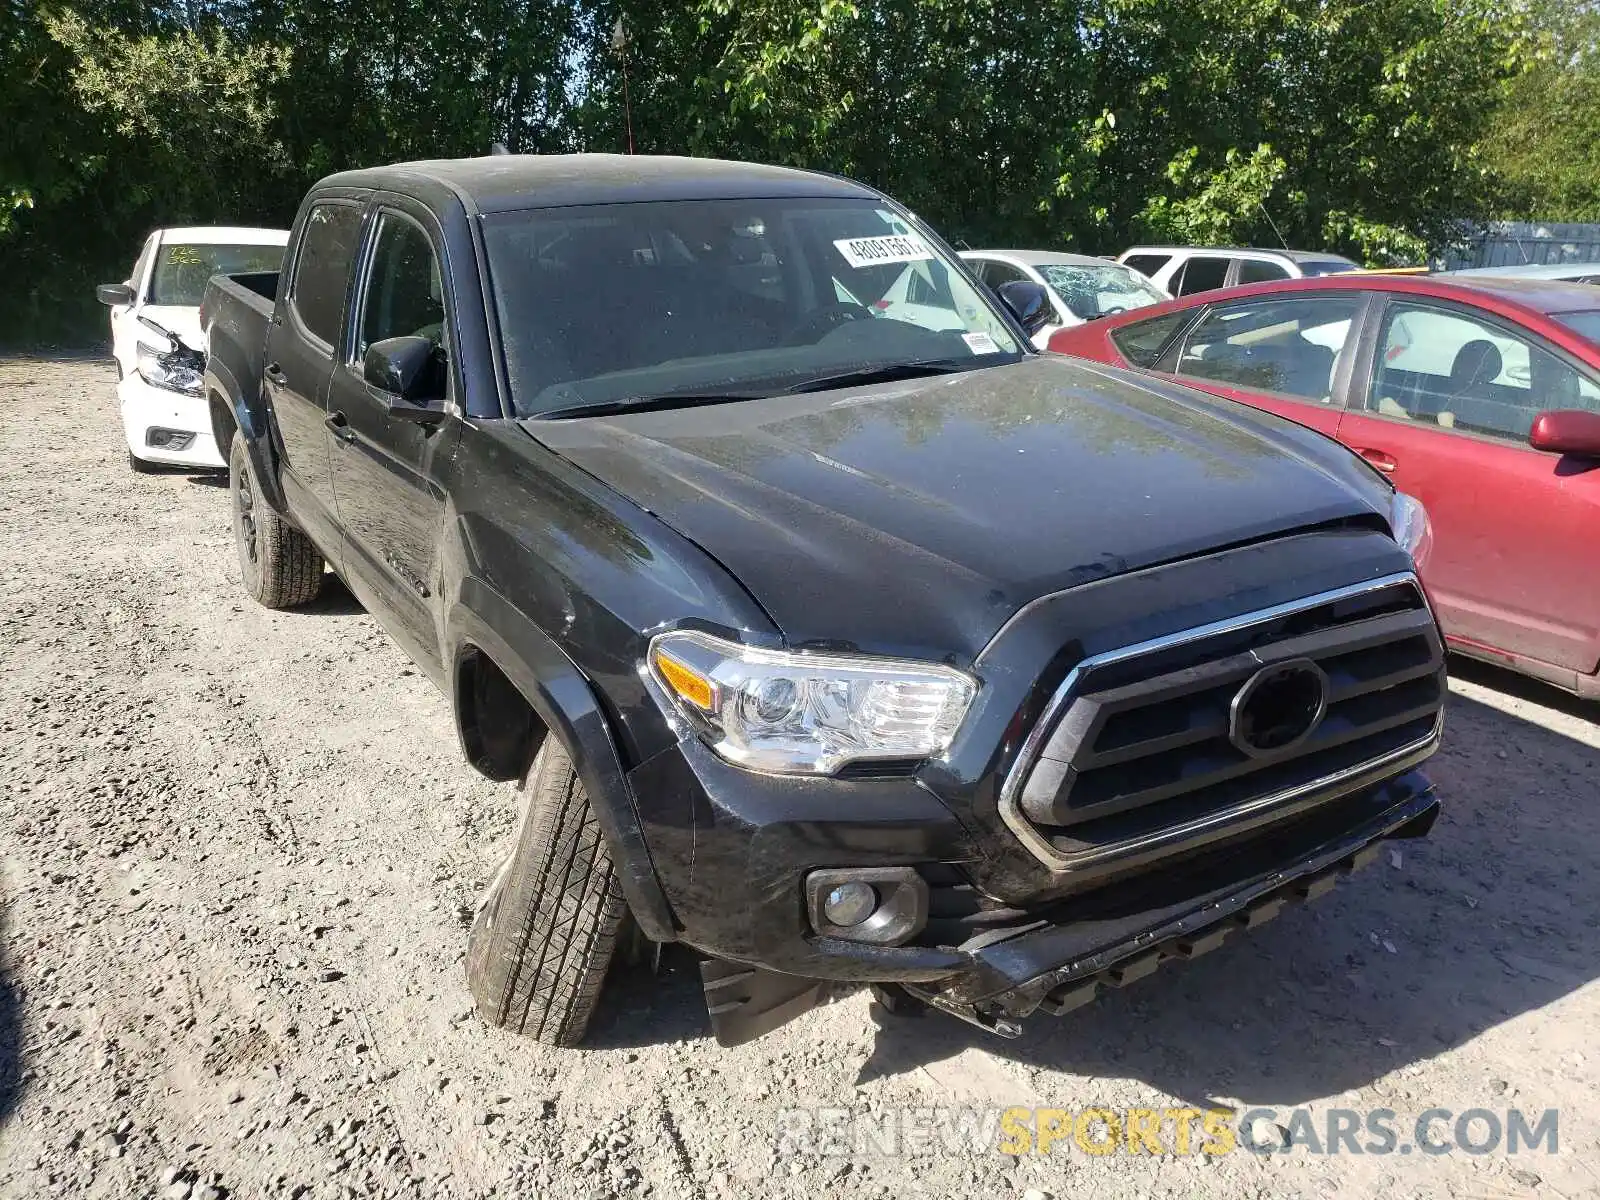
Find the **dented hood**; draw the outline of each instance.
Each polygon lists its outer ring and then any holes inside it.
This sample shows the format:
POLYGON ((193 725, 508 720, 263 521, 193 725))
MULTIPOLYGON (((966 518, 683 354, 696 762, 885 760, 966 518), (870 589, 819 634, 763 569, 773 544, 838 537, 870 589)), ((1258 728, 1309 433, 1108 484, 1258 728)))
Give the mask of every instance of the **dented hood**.
MULTIPOLYGON (((140 314, 178 336, 186 347, 203 352, 206 347, 206 339, 201 327, 198 307, 146 304, 139 309, 140 314)), ((166 345, 160 345, 154 333, 141 325, 139 331, 142 340, 164 350, 166 345)))
POLYGON ((1047 355, 980 371, 842 391, 613 416, 524 422, 534 437, 657 516, 719 560, 771 614, 790 643, 971 659, 1018 607, 1044 594, 1100 578, 1316 524, 1379 512, 1384 490, 1337 444, 1289 422, 1237 404, 1123 372, 1047 355))

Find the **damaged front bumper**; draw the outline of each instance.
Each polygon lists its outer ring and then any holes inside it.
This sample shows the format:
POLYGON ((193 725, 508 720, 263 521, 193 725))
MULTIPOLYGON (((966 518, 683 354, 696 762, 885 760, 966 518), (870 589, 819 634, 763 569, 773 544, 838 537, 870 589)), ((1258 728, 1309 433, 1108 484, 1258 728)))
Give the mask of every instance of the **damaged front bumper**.
MULTIPOLYGON (((1311 818, 1241 846, 1236 845, 1048 907, 1013 926, 988 929, 956 947, 874 947, 872 967, 854 982, 844 978, 849 968, 824 981, 710 958, 701 972, 713 1031, 721 1045, 741 1045, 870 978, 889 999, 909 996, 1001 1036, 1018 1036, 1021 1019, 1039 1010, 1058 1015, 1091 1001, 1102 987, 1124 987, 1152 973, 1164 961, 1195 958, 1278 915, 1287 905, 1317 898, 1379 855, 1381 841, 1427 836, 1440 810, 1432 788, 1420 773, 1410 772, 1363 795, 1365 816, 1353 824, 1349 805, 1333 805, 1311 818)), ((859 961, 861 946, 813 944, 821 956, 859 961)))
POLYGON ((117 383, 117 393, 128 449, 134 457, 148 462, 199 469, 224 468, 226 464, 216 444, 211 426, 209 408, 204 398, 153 386, 133 371, 117 383))

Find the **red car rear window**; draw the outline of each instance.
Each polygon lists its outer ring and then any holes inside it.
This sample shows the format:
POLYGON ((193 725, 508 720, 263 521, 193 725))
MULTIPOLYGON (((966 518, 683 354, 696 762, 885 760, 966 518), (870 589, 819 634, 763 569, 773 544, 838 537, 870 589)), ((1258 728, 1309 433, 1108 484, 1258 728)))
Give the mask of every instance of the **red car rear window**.
POLYGON ((1172 338, 1193 317, 1195 310, 1181 310, 1126 325, 1112 331, 1109 336, 1122 356, 1133 365, 1147 369, 1153 367, 1172 338))

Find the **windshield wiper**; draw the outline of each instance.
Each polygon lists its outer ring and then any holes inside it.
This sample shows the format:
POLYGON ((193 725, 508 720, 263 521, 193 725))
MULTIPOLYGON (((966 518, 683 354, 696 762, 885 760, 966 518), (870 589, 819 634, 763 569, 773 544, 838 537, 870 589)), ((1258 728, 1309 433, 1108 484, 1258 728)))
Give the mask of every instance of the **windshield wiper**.
POLYGON ((866 367, 850 371, 812 378, 785 388, 777 394, 788 395, 822 391, 962 372, 972 368, 964 363, 953 363, 948 360, 925 360, 902 363, 892 363, 866 367))
POLYGON ((560 419, 601 416, 713 404, 737 402, 765 398, 772 392, 758 392, 680 391, 656 395, 627 397, 614 400, 573 405, 529 415, 536 419, 560 419))
POLYGON ((774 396, 792 395, 962 372, 983 364, 935 359, 900 363, 879 364, 802 380, 796 383, 764 390, 736 391, 681 391, 572 405, 530 415, 536 419, 561 419, 602 416, 763 399, 774 396))

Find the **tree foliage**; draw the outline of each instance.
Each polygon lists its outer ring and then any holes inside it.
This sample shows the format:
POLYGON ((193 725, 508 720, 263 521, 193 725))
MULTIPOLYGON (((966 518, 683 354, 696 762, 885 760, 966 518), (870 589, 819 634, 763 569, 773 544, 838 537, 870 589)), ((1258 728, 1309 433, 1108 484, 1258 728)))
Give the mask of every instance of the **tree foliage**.
POLYGON ((1538 13, 1531 69, 1518 78, 1486 141, 1486 158, 1505 187, 1500 215, 1558 221, 1600 222, 1600 5, 1553 0, 1538 13))
MULTIPOLYGON (((1480 147, 1509 94, 1529 108, 1528 79, 1593 67, 1594 55, 1562 50, 1525 0, 966 0, 197 0, 8 0, 0 10, 0 266, 7 278, 2 325, 8 339, 77 341, 100 336, 92 284, 123 276, 146 229, 182 221, 287 223, 305 186, 334 169, 406 158, 483 153, 496 141, 517 152, 624 149, 623 70, 637 149, 776 161, 851 174, 898 196, 955 239, 1112 253, 1134 239, 1279 243, 1349 251, 1378 262, 1411 259, 1448 238, 1456 219, 1483 215, 1506 196, 1492 155, 1480 147), (608 36, 619 17, 631 35, 624 61, 608 36)), ((1583 174, 1549 185, 1542 194, 1578 195, 1583 174)))

